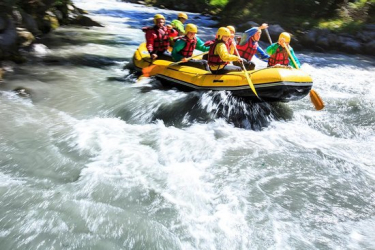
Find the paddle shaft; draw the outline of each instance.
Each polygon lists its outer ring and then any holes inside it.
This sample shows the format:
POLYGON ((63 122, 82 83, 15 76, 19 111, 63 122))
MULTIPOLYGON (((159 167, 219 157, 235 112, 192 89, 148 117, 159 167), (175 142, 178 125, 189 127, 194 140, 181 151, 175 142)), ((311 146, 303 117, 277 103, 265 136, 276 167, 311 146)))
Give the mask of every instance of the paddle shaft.
POLYGON ((265 29, 266 33, 266 34, 270 43, 271 44, 272 44, 272 40, 270 36, 267 28, 265 29))
MULTIPOLYGON (((241 59, 241 63, 244 73, 245 76, 251 89, 256 96, 257 96, 259 100, 261 100, 256 91, 253 83, 252 82, 250 77, 249 76, 244 64, 242 60, 241 59)), ((240 57, 238 50, 237 50, 235 41, 233 39, 233 45, 236 52, 239 57, 240 57)))
MULTIPOLYGON (((203 53, 195 55, 194 55, 190 57, 186 58, 186 61, 188 61, 196 57, 206 55, 204 54, 208 54, 208 51, 203 53)), ((169 65, 171 66, 176 65, 183 62, 182 59, 181 61, 172 63, 172 64, 169 65)))
POLYGON ((289 48, 289 45, 285 44, 285 47, 284 47, 286 50, 293 63, 294 64, 296 69, 300 69, 299 68, 295 60, 292 56, 289 48))
MULTIPOLYGON (((144 76, 148 77, 152 75, 156 75, 158 73, 162 71, 166 68, 170 66, 176 65, 182 62, 182 61, 177 62, 175 63, 171 63, 167 65, 160 65, 158 60, 154 60, 156 61, 151 61, 151 65, 142 69, 142 72, 144 76)), ((206 52, 187 58, 187 61, 199 56, 207 54, 209 52, 206 52)), ((164 62, 163 60, 162 62, 164 62)))

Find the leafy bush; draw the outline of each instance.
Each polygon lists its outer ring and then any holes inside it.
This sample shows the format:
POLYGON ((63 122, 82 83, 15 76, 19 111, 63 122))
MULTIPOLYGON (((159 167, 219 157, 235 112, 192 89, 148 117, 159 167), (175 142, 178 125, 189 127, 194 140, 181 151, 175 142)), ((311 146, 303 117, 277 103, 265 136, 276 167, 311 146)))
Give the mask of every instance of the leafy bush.
POLYGON ((228 2, 228 0, 210 0, 210 3, 209 4, 213 6, 217 6, 222 7, 226 6, 226 5, 228 2))
POLYGON ((375 0, 288 0, 278 1, 280 0, 229 0, 227 4, 222 10, 220 14, 222 18, 222 23, 240 24, 251 20, 260 23, 264 22, 280 24, 285 27, 295 28, 302 27, 307 28, 306 24, 313 26, 317 26, 321 25, 322 21, 332 20, 336 24, 326 25, 329 29, 337 26, 342 27, 356 26, 361 24, 374 22, 375 16, 375 0))

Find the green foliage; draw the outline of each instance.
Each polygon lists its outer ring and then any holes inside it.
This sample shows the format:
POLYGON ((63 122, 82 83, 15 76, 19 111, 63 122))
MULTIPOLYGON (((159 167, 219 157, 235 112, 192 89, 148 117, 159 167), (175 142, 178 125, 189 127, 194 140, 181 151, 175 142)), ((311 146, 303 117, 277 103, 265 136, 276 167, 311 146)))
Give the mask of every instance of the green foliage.
POLYGON ((71 1, 69 0, 57 0, 54 2, 54 6, 66 6, 66 5, 71 3, 71 1))
POLYGON ((222 24, 232 24, 237 25, 245 23, 249 21, 254 21, 260 23, 266 22, 270 24, 276 23, 281 25, 286 28, 303 29, 314 27, 324 27, 332 29, 345 29, 349 30, 353 27, 357 27, 365 23, 370 23, 375 21, 375 0, 284 0, 283 1, 277 0, 229 0, 227 4, 220 13, 222 24))
POLYGON ((0 13, 8 13, 12 10, 13 6, 16 6, 17 5, 19 1, 17 0, 4 0, 0 1, 0 13))
POLYGON ((217 6, 222 7, 226 6, 226 5, 228 2, 228 0, 210 0, 210 3, 209 4, 213 6, 217 6))
POLYGON ((342 5, 338 11, 338 15, 344 22, 348 23, 354 21, 354 20, 364 22, 369 18, 369 14, 368 13, 372 5, 373 9, 375 1, 374 0, 370 1, 364 0, 359 0, 354 2, 350 2, 346 5, 342 5))
POLYGON ((284 1, 276 0, 145 0, 146 3, 155 6, 163 6, 171 9, 196 12, 198 10, 202 13, 209 13, 219 17, 223 25, 229 24, 236 25, 245 23, 249 21, 254 21, 260 23, 264 22, 280 24, 286 28, 293 28, 297 27, 304 28, 308 28, 319 25, 319 20, 327 20, 342 19, 344 24, 353 23, 354 20, 362 22, 374 22, 375 16, 375 0, 282 0, 284 1))
POLYGON ((339 32, 344 32, 353 33, 361 29, 364 24, 363 22, 358 20, 356 21, 345 21, 341 19, 333 19, 329 20, 321 20, 316 26, 316 27, 326 29, 333 30, 339 32))

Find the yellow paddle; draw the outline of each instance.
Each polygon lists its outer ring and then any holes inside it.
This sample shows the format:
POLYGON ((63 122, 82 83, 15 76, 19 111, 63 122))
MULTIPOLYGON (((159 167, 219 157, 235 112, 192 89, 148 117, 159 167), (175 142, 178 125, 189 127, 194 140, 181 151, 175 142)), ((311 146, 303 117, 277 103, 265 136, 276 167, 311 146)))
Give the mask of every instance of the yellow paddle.
POLYGON ((209 53, 207 52, 205 52, 200 54, 194 55, 188 58, 186 58, 186 61, 180 61, 172 63, 172 62, 164 60, 155 60, 151 66, 146 67, 142 69, 143 76, 148 77, 155 75, 163 71, 169 66, 177 65, 184 62, 188 61, 199 56, 202 56, 209 53))
MULTIPOLYGON (((316 110, 320 110, 324 108, 324 104, 322 100, 318 94, 312 88, 310 91, 310 98, 316 110)), ((289 48, 288 49, 286 45, 286 51, 287 51, 289 56, 297 69, 299 69, 299 68, 294 59, 291 55, 289 48)), ((272 44, 272 42, 271 38, 267 29, 265 29, 267 35, 269 40, 270 44, 272 44)))
MULTIPOLYGON (((241 61, 241 65, 243 69, 244 73, 245 76, 250 87, 253 92, 258 98, 260 101, 261 99, 258 95, 256 91, 253 83, 252 82, 251 78, 250 78, 246 69, 242 60, 241 61)), ((236 47, 236 44, 233 39, 233 45, 238 56, 239 56, 239 53, 236 47)))
MULTIPOLYGON (((322 100, 318 94, 312 89, 310 91, 310 98, 316 110, 320 110, 324 108, 324 104, 322 100)), ((297 64, 292 56, 290 52, 289 45, 287 45, 283 48, 285 48, 288 54, 296 68, 299 69, 298 65, 297 64)))
POLYGON ((177 65, 183 62, 186 62, 190 60, 199 56, 202 56, 208 54, 208 51, 203 53, 195 55, 194 55, 188 58, 186 58, 186 61, 181 61, 183 60, 176 62, 175 62, 171 64, 170 65, 170 66, 177 65))

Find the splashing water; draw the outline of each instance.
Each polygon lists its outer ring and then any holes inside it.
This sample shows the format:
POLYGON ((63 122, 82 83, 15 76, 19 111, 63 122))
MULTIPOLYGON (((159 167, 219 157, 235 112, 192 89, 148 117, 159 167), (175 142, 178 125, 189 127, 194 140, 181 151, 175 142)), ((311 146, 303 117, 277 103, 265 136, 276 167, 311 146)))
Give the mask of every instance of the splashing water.
MULTIPOLYGON (((308 98, 290 103, 253 103, 232 96, 226 92, 184 92, 165 88, 155 80, 138 80, 122 67, 130 61, 135 50, 144 37, 140 27, 151 24, 154 13, 163 13, 169 21, 175 18, 177 12, 110 0, 75 1, 77 6, 89 10, 92 18, 104 24, 105 28, 62 27, 44 39, 45 47, 38 47, 26 65, 13 65, 0 86, 0 113, 2 117, 0 139, 0 249, 338 249, 374 249, 375 166, 370 152, 375 152, 375 115, 374 58, 296 51, 305 71, 314 78, 314 88, 325 101, 326 109, 316 112, 308 98)), ((196 13, 187 13, 202 31, 201 39, 214 35, 213 21, 196 13)), ((257 67, 265 67, 264 63, 256 60, 257 67)))

